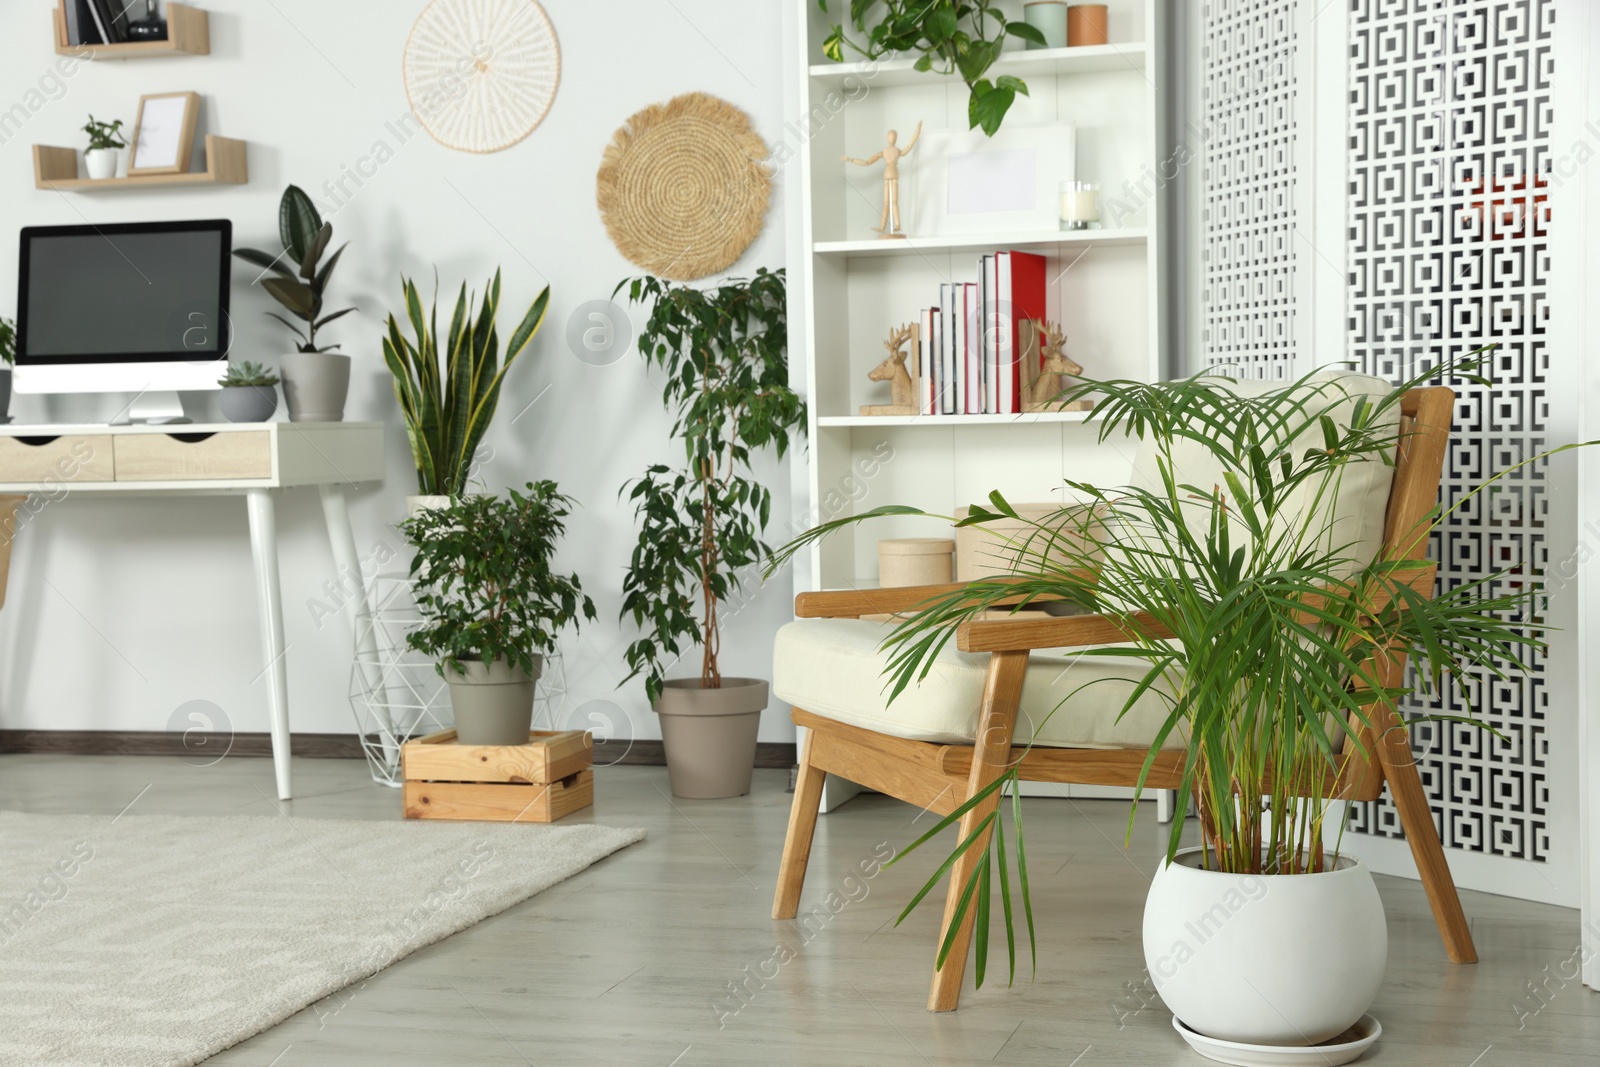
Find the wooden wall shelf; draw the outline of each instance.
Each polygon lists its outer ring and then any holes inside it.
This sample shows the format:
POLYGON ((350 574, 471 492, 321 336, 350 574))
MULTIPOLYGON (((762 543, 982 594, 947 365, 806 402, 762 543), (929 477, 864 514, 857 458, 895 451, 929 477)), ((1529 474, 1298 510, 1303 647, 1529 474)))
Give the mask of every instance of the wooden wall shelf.
POLYGON ((78 174, 78 151, 70 148, 34 145, 35 188, 43 190, 87 192, 137 188, 243 184, 248 181, 247 142, 213 135, 205 135, 206 167, 205 171, 176 174, 144 175, 97 180, 80 178, 78 174))
POLYGON ((169 39, 98 45, 72 45, 68 43, 65 9, 59 0, 54 17, 57 54, 93 59, 128 59, 210 54, 208 16, 205 10, 174 2, 165 5, 169 39))

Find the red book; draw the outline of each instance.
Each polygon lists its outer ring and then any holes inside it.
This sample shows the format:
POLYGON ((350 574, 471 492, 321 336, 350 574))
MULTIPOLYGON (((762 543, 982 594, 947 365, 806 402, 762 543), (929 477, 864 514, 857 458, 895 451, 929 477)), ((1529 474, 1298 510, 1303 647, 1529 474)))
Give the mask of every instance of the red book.
POLYGON ((1036 376, 1042 368, 1042 363, 1025 371, 1021 366, 1019 354, 1025 350, 1022 339, 1025 328, 1037 330, 1047 315, 1046 293, 1047 263, 1044 257, 1036 254, 1012 251, 997 254, 1000 308, 1006 320, 1001 339, 999 397, 999 413, 1020 413, 1023 382, 1036 376))

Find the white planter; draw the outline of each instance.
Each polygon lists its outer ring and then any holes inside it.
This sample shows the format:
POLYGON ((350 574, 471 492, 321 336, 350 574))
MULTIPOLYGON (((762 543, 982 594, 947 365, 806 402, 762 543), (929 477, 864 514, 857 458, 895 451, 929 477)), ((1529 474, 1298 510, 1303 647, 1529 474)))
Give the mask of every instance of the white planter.
POLYGON ((118 149, 92 149, 85 152, 84 159, 88 177, 93 180, 103 180, 116 177, 118 168, 119 154, 118 149))
POLYGON ((1182 850, 1173 864, 1159 869, 1147 897, 1143 928, 1144 951, 1151 980, 1169 1009, 1191 1029, 1214 1038, 1260 1045, 1305 1046, 1331 1039, 1360 1019, 1377 995, 1387 963, 1386 917, 1369 869, 1357 859, 1343 856, 1335 870, 1306 875, 1236 875, 1198 869, 1199 848, 1182 850))
POLYGON ((407 518, 414 517, 426 510, 436 510, 449 507, 452 499, 447 495, 408 495, 406 498, 407 518))

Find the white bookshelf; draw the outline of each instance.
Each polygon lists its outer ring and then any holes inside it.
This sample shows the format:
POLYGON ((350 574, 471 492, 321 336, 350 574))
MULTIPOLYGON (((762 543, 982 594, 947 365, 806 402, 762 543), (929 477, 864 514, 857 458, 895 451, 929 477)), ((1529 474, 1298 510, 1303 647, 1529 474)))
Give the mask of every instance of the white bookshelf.
MULTIPOLYGON (((1156 0, 1111 0, 1109 46, 1007 51, 993 72, 1021 76, 1031 89, 1007 114, 1005 127, 1072 122, 1076 127, 1076 178, 1101 182, 1102 198, 1119 197, 1138 209, 1099 230, 919 235, 909 212, 904 240, 882 240, 871 232, 881 200, 881 167, 851 168, 839 156, 867 157, 881 146, 886 129, 899 129, 903 143, 920 119, 926 130, 966 127, 967 88, 958 78, 913 70, 910 58, 833 64, 820 51, 834 12, 823 14, 814 0, 785 0, 789 10, 785 142, 793 153, 784 167, 789 233, 790 353, 793 379, 809 400, 808 446, 793 488, 796 515, 816 521, 896 502, 946 513, 1000 490, 1019 503, 1059 499, 1064 478, 1123 481, 1133 452, 1125 441, 1102 442, 1083 412, 971 416, 864 417, 859 405, 888 402, 886 386, 865 377, 884 357, 883 339, 894 325, 916 320, 920 309, 936 302, 940 282, 976 280, 978 255, 1012 248, 1043 254, 1049 263, 1049 314, 1066 329, 1068 355, 1099 376, 1157 380, 1166 365, 1164 267, 1169 229, 1163 195, 1128 197, 1124 181, 1153 190, 1164 152, 1166 65, 1157 46, 1163 14, 1156 0)), ((937 535, 931 523, 896 519, 838 534, 799 561, 796 589, 855 588, 877 584, 876 542, 883 537, 937 535)), ((902 205, 919 161, 915 153, 902 166, 902 205)), ((1003 5, 1010 18, 1021 19, 1021 0, 1003 5)))

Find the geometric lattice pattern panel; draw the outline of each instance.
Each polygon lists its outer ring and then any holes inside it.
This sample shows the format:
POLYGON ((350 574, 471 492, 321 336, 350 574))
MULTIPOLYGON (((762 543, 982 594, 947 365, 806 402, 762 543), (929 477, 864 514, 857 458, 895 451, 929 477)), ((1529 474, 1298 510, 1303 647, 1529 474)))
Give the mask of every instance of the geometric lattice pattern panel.
POLYGON ((1208 136, 1203 149, 1204 364, 1238 377, 1284 381, 1289 376, 1295 333, 1295 124, 1296 75, 1295 0, 1208 0, 1203 9, 1203 110, 1208 136))
MULTIPOLYGON (((1545 195, 1550 159, 1554 0, 1350 0, 1349 204, 1349 354, 1365 372, 1400 381, 1480 345, 1498 343, 1489 389, 1454 380, 1459 397, 1442 493, 1448 507, 1484 478, 1542 450, 1547 434, 1548 206, 1545 195)), ((1506 739, 1460 724, 1413 723, 1411 740, 1442 838, 1451 848, 1536 861, 1549 857, 1547 699, 1542 659, 1531 674, 1500 683, 1484 668, 1432 699, 1414 698, 1408 714, 1470 714, 1495 726, 1506 739)), ((1516 592, 1529 574, 1546 572, 1547 481, 1543 465, 1530 465, 1456 513, 1435 533, 1431 549, 1443 588, 1505 572, 1496 592, 1516 592)), ((1386 799, 1353 810, 1353 831, 1401 837, 1397 814, 1386 799)))

